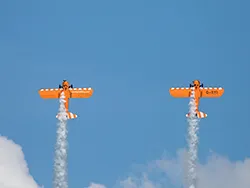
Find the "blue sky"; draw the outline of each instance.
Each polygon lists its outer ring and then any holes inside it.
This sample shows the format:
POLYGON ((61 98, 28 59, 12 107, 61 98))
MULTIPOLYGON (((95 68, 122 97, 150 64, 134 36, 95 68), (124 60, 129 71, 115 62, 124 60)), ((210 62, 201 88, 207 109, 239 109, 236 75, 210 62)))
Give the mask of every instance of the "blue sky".
POLYGON ((250 156, 249 145, 249 86, 250 36, 248 1, 232 1, 212 0, 208 2, 194 1, 134 1, 96 0, 94 1, 45 1, 41 2, 27 1, 0 2, 0 57, 2 88, 0 95, 2 100, 0 133, 21 145, 31 173, 38 183, 50 188, 52 183, 54 146, 56 137, 56 115, 59 103, 57 100, 44 100, 39 97, 38 90, 45 87, 52 88, 57 87, 63 79, 67 79, 76 87, 91 87, 95 90, 93 97, 88 99, 75 99, 70 101, 70 111, 79 115, 78 119, 69 122, 69 183, 71 187, 86 186, 90 181, 100 182, 111 188, 116 180, 128 174, 133 164, 144 164, 161 156, 164 151, 174 155, 178 149, 186 147, 186 138, 187 124, 185 116, 188 110, 188 99, 174 99, 169 94, 169 87, 188 86, 192 80, 199 79, 207 86, 221 86, 226 89, 221 99, 201 99, 200 109, 208 114, 208 118, 201 121, 199 152, 199 161, 204 162, 211 149, 233 161, 240 160, 250 156))

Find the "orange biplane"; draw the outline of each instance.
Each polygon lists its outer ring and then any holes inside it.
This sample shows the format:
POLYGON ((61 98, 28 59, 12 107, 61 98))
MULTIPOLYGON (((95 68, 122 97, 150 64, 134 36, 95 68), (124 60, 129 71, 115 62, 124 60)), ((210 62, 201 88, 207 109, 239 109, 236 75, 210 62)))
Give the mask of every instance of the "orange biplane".
MULTIPOLYGON (((91 97, 93 93, 93 89, 91 88, 73 88, 73 85, 70 85, 68 81, 64 80, 63 79, 62 85, 59 85, 59 88, 45 89, 40 89, 39 92, 40 97, 46 99, 59 99, 61 95, 62 92, 64 92, 64 103, 67 115, 67 119, 72 119, 77 118, 77 115, 72 113, 68 111, 69 101, 70 98, 87 98, 91 97)), ((58 115, 55 117, 57 118, 60 116, 58 115)))
MULTIPOLYGON (((224 92, 224 89, 220 87, 218 88, 206 87, 204 88, 202 83, 201 85, 199 80, 195 80, 194 79, 193 84, 194 85, 190 84, 190 87, 184 88, 171 88, 169 91, 171 96, 175 97, 176 98, 187 98, 191 97, 191 93, 193 88, 194 94, 195 103, 196 109, 196 116, 199 118, 206 118, 207 116, 207 114, 203 112, 199 111, 198 106, 199 108, 199 102, 200 98, 218 98, 222 96, 224 92)), ((189 113, 185 115, 187 116, 185 117, 189 117, 189 113)))

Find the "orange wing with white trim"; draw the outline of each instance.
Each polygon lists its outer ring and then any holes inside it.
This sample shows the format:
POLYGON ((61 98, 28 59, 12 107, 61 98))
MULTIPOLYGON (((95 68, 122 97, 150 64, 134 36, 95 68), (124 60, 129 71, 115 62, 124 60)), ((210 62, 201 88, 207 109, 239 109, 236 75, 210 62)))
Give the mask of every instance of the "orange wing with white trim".
POLYGON ((183 88, 171 88, 169 91, 171 96, 177 98, 189 98, 191 94, 191 89, 187 87, 188 88, 181 87, 183 88))
POLYGON ((71 88, 69 89, 71 94, 71 98, 87 98, 91 97, 93 93, 93 89, 91 88, 71 88))
POLYGON ((204 98, 218 98, 222 96, 224 92, 224 89, 220 87, 218 88, 206 87, 204 88, 200 88, 201 93, 201 97, 204 98))
POLYGON ((57 89, 51 88, 53 89, 40 89, 39 92, 40 97, 46 99, 51 99, 60 98, 60 92, 62 89, 55 88, 57 89))

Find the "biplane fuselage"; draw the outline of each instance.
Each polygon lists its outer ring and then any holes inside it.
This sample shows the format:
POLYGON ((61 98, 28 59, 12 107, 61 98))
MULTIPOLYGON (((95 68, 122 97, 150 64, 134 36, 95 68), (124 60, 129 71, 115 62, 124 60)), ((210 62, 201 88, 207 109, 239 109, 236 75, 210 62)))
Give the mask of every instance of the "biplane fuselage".
MULTIPOLYGON (((200 98, 218 98, 222 96, 224 92, 224 89, 220 87, 219 88, 215 87, 203 87, 203 85, 202 83, 201 85, 199 80, 194 80, 192 85, 191 83, 190 86, 185 88, 184 87, 180 88, 171 88, 169 91, 171 96, 175 97, 176 98, 190 98, 193 90, 194 94, 195 106, 196 107, 195 111, 198 118, 206 118, 207 116, 207 114, 203 112, 199 111, 199 104, 200 98)), ((189 114, 186 114, 186 117, 189 117, 189 114)))
MULTIPOLYGON (((63 79, 62 85, 59 85, 59 88, 44 89, 40 89, 39 92, 40 97, 46 99, 59 99, 62 93, 64 94, 64 103, 67 116, 68 119, 72 119, 77 118, 77 115, 70 112, 69 111, 69 99, 72 98, 87 98, 91 97, 93 93, 93 89, 91 88, 73 88, 73 85, 70 85, 68 81, 64 80, 63 79)), ((57 118, 59 117, 59 113, 56 117, 57 118)))

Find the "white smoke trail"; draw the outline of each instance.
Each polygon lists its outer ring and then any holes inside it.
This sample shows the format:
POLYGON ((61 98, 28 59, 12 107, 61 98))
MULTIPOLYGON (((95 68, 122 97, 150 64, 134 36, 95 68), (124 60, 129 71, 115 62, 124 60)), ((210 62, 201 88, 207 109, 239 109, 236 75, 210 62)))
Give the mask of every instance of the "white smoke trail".
POLYGON ((59 117, 58 118, 59 120, 57 132, 57 137, 55 149, 55 153, 54 170, 54 188, 68 188, 67 171, 67 132, 68 134, 67 127, 67 123, 66 112, 65 108, 64 101, 65 96, 63 91, 60 97, 60 101, 59 114, 58 112, 59 117))
POLYGON ((188 131, 188 145, 189 149, 188 154, 189 154, 188 165, 188 188, 197 188, 196 186, 197 178, 196 171, 196 167, 198 148, 198 137, 197 133, 199 128, 199 120, 196 116, 196 108, 195 101, 194 97, 195 93, 192 88, 192 92, 189 104, 189 113, 190 115, 188 119, 189 124, 188 131))

